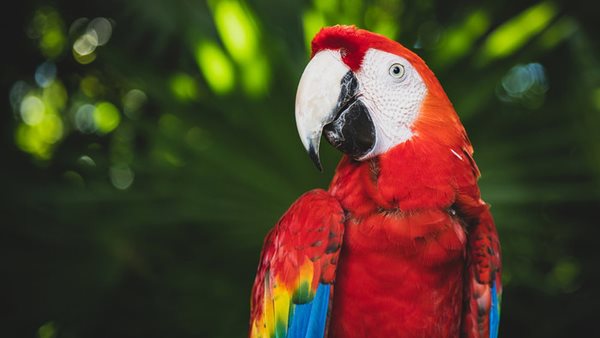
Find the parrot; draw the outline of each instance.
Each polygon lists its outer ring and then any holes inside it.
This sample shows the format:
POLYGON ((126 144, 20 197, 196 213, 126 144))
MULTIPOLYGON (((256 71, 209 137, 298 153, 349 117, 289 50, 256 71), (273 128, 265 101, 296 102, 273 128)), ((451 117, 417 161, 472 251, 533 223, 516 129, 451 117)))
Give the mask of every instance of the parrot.
POLYGON ((399 43, 382 35, 352 26, 337 25, 321 28, 311 42, 311 57, 300 78, 295 101, 296 124, 302 144, 317 167, 322 170, 318 147, 322 137, 343 154, 328 189, 316 189, 305 193, 295 201, 266 236, 251 294, 249 337, 336 337, 428 337, 495 338, 498 334, 502 290, 500 242, 489 205, 481 199, 478 183, 480 172, 473 158, 473 148, 459 117, 437 78, 420 57, 399 43))

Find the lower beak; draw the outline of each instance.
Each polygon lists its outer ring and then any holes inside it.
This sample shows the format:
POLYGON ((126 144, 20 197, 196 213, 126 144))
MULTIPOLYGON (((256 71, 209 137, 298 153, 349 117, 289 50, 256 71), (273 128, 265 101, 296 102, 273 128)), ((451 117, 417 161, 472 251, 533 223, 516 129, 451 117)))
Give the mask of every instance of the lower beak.
POLYGON ((325 50, 316 54, 309 63, 301 77, 297 92, 295 110, 297 128, 303 144, 309 155, 319 170, 322 170, 319 154, 320 139, 324 129, 328 141, 337 149, 356 159, 364 157, 375 146, 375 128, 368 110, 363 103, 358 91, 358 82, 354 74, 342 60, 339 51, 325 50))

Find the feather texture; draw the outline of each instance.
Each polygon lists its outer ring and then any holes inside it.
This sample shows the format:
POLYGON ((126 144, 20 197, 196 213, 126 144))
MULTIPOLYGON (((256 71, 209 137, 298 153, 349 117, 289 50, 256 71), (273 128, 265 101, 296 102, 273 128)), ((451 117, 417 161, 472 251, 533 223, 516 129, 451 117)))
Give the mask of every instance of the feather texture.
POLYGON ((253 289, 250 329, 250 337, 323 337, 329 308, 331 290, 343 234, 343 224, 344 214, 338 202, 323 190, 315 190, 301 196, 291 207, 266 237, 259 267, 253 289))

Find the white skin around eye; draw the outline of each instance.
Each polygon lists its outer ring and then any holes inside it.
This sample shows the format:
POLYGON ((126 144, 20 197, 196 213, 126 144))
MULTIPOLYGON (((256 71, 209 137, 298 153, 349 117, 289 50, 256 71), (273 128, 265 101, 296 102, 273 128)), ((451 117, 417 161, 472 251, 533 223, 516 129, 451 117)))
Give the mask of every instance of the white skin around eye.
POLYGON ((405 59, 397 55, 370 48, 366 53, 360 69, 356 74, 359 85, 359 99, 368 108, 374 123, 376 131, 376 143, 373 149, 361 159, 366 159, 384 152, 396 145, 406 141, 413 136, 412 126, 418 115, 423 101, 427 93, 427 87, 416 69, 405 59), (390 68, 401 64, 405 70, 403 76, 395 76, 390 68))

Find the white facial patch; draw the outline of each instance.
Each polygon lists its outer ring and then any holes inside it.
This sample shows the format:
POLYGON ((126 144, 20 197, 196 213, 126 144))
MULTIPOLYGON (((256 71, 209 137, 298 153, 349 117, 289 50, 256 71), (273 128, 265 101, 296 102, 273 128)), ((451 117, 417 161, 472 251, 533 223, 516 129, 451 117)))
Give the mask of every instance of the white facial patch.
POLYGON ((383 153, 394 146, 411 138, 413 133, 411 128, 419 113, 423 101, 427 92, 427 88, 420 75, 410 62, 397 55, 369 48, 365 55, 360 69, 356 74, 359 85, 358 91, 359 99, 368 109, 371 114, 376 130, 376 143, 373 149, 361 159, 365 159, 383 153))

